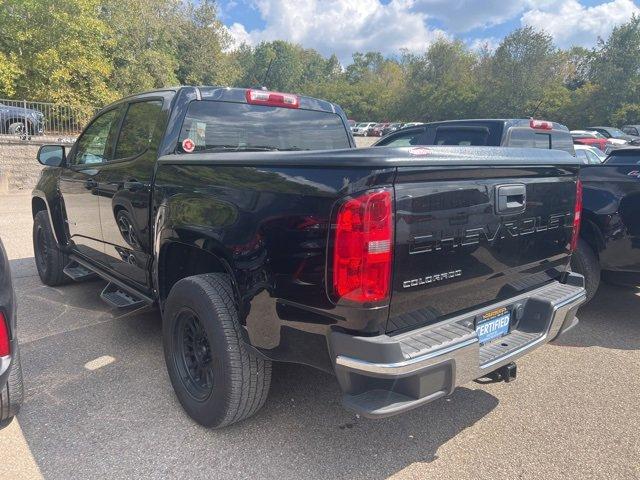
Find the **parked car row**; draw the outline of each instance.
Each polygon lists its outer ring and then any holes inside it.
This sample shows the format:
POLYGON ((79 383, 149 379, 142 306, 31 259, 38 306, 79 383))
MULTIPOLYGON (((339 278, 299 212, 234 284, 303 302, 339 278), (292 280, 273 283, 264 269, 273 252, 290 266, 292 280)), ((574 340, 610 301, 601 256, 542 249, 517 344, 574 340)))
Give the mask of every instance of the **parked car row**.
POLYGON ((640 146, 640 125, 625 125, 622 129, 606 126, 598 126, 588 127, 582 130, 572 130, 571 133, 575 144, 589 145, 597 148, 606 153, 610 153, 614 150, 631 146, 640 146))

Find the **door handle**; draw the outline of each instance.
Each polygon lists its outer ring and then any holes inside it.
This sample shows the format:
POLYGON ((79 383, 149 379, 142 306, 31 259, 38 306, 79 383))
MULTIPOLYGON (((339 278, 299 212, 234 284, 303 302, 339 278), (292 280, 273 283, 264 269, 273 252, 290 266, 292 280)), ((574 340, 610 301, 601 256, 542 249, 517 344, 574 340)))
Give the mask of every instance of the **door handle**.
POLYGON ((141 190, 145 187, 143 183, 136 181, 127 181, 125 182, 124 183, 123 188, 132 192, 136 192, 141 190))
POLYGON ((94 180, 92 179, 90 179, 85 181, 85 188, 88 189, 93 189, 98 187, 98 183, 94 180))
POLYGON ((496 186, 496 212, 499 214, 511 214, 520 213, 524 211, 526 207, 526 186, 523 184, 516 184, 514 185, 502 185, 496 186))

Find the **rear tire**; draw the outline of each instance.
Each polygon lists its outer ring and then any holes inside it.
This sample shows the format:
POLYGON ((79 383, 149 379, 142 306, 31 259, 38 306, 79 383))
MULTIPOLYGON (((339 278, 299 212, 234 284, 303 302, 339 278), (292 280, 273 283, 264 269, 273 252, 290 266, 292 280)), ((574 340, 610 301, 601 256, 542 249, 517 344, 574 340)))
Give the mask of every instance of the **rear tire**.
POLYGON ((63 252, 59 248, 54 237, 50 223, 48 213, 45 209, 37 213, 34 219, 33 234, 33 242, 36 265, 40 279, 45 284, 51 286, 57 286, 68 282, 69 278, 65 275, 63 270, 69 262, 68 256, 63 252))
POLYGON ((205 426, 219 428, 242 420, 254 414, 263 406, 268 394, 271 377, 271 362, 250 352, 243 342, 233 291, 227 275, 213 273, 185 278, 176 283, 171 290, 167 299, 163 316, 163 339, 165 358, 170 379, 177 396, 185 411, 198 423, 205 426))
POLYGON ((587 298, 585 302, 589 302, 595 295, 599 286, 601 275, 601 269, 597 258, 593 250, 587 242, 582 239, 579 239, 577 250, 573 252, 571 260, 571 267, 572 271, 581 274, 585 277, 585 285, 587 298))
POLYGON ((13 362, 7 383, 0 391, 0 427, 3 427, 10 423, 12 419, 18 412, 23 402, 24 394, 23 377, 19 350, 16 349, 13 362))

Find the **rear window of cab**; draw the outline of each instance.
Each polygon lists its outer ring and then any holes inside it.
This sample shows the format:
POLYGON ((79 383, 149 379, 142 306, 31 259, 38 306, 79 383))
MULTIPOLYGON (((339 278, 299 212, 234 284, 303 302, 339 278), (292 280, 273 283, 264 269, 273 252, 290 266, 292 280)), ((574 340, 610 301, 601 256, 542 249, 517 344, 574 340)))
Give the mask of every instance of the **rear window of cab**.
POLYGON ((182 153, 212 151, 309 150, 340 149, 351 148, 350 139, 347 128, 339 115, 330 112, 230 102, 201 100, 190 103, 182 126, 177 150, 182 153))

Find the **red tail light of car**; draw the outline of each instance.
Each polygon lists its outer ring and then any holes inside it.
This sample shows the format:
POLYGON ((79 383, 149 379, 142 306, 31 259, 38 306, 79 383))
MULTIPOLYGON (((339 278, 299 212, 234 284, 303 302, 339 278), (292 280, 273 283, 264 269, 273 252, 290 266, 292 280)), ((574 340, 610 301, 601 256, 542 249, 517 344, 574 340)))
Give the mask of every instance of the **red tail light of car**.
POLYGON ((332 267, 333 294, 336 299, 344 299, 359 303, 380 302, 388 299, 390 295, 392 260, 393 232, 392 189, 381 189, 368 192, 349 199, 340 206, 335 221, 332 267))
POLYGON ((574 209, 574 216, 572 232, 572 236, 570 245, 570 249, 572 252, 576 250, 578 242, 581 223, 581 218, 583 202, 583 189, 582 182, 578 179, 576 183, 576 197, 574 209))
POLYGON ((10 344, 8 327, 6 319, 3 313, 0 311, 0 357, 10 355, 10 344))

